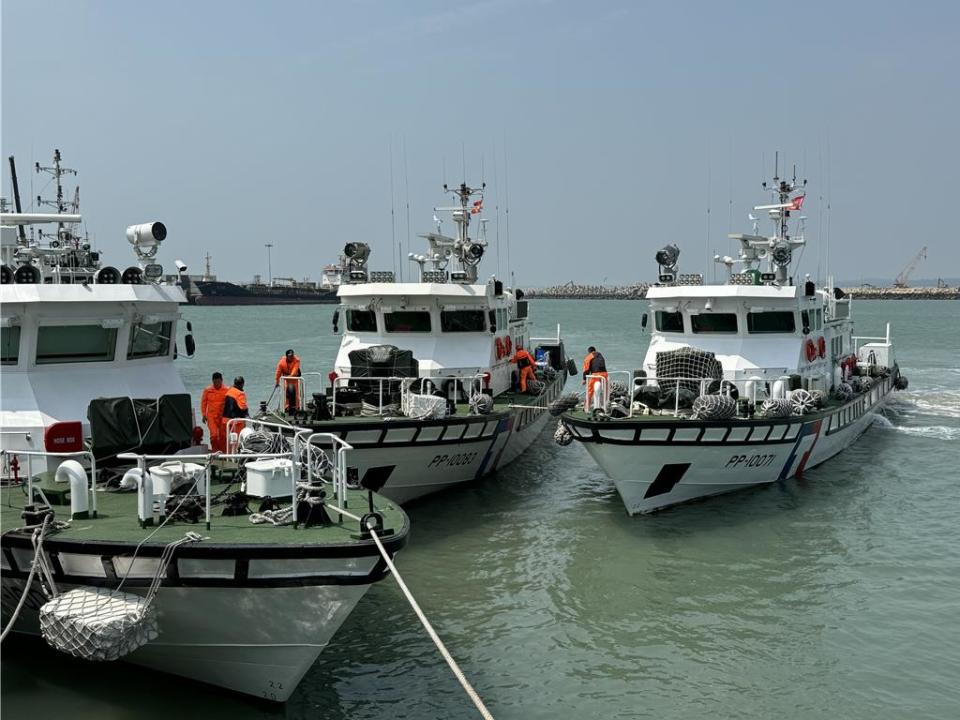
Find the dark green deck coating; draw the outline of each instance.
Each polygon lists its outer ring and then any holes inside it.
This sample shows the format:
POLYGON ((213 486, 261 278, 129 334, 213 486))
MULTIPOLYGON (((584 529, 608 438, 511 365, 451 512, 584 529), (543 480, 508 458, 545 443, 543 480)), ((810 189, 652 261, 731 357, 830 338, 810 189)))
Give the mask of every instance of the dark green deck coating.
MULTIPOLYGON (((212 506, 211 529, 207 531, 204 523, 170 522, 156 533, 146 545, 163 545, 182 537, 186 531, 194 531, 210 539, 203 544, 256 545, 339 545, 359 542, 352 536, 358 533, 359 523, 344 517, 342 524, 336 524, 338 516, 330 511, 335 524, 331 526, 294 529, 292 525, 276 526, 271 524, 253 525, 247 516, 220 516, 223 506, 212 506)), ((140 528, 137 518, 135 492, 102 491, 97 493, 98 517, 73 521, 70 527, 57 533, 57 539, 81 541, 139 542, 157 527, 140 528)), ((26 503, 26 487, 17 486, 0 490, 0 530, 6 532, 25 525, 20 513, 26 503)), ((405 513, 394 504, 382 496, 375 496, 375 509, 384 516, 385 526, 401 533, 407 529, 408 520, 405 513)), ((361 517, 368 509, 366 492, 348 491, 348 511, 361 517)), ((69 505, 53 505, 56 519, 68 520, 70 512, 69 505)), ((213 484, 213 495, 225 486, 213 484)), ((250 506, 255 512, 258 500, 251 500, 250 506)))

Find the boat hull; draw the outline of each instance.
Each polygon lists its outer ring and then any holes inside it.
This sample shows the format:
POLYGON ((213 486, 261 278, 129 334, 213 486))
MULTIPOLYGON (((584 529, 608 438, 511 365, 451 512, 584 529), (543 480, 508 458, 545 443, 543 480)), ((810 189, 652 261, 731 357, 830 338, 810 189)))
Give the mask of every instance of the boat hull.
POLYGON ((883 405, 892 389, 892 379, 886 378, 865 394, 842 406, 808 416, 773 421, 737 420, 712 422, 682 421, 627 421, 591 422, 563 419, 566 425, 615 484, 629 515, 648 513, 688 501, 802 476, 805 471, 831 458, 852 444, 872 423, 873 414, 883 405))
MULTIPOLYGON (((384 578, 389 570, 371 539, 328 545, 309 543, 309 529, 304 529, 304 544, 275 545, 219 544, 198 543, 179 547, 164 572, 155 603, 159 636, 125 657, 125 661, 273 701, 285 701, 372 584, 384 578)), ((59 593, 78 587, 116 589, 145 596, 158 570, 163 546, 89 540, 77 541, 55 534, 48 537, 43 548, 59 593)), ((20 601, 34 556, 29 533, 12 530, 2 535, 0 598, 4 627, 20 601)), ((48 600, 36 578, 14 627, 18 633, 39 634, 39 610, 48 600)), ((392 556, 407 542, 407 524, 383 531, 382 544, 392 556)))
POLYGON ((316 425, 314 430, 326 432, 334 431, 354 448, 349 454, 348 475, 360 480, 374 481, 378 492, 397 503, 402 504, 488 476, 520 457, 540 435, 550 417, 548 407, 562 392, 567 376, 559 373, 533 406, 513 407, 509 411, 485 416, 455 416, 438 421, 391 421, 372 423, 368 421, 352 424, 345 420, 316 425))
MULTIPOLYGON (((160 636, 123 659, 131 663, 273 701, 285 702, 370 586, 366 584, 296 587, 249 588, 186 587, 162 588, 155 599, 160 636)), ((38 609, 46 601, 36 581, 15 628, 17 632, 39 634, 38 609)), ((4 615, 8 610, 7 597, 15 604, 23 590, 24 578, 4 578, 4 615)), ((81 585, 57 585, 63 592, 81 585)), ((143 589, 131 588, 132 593, 144 594, 143 589)))

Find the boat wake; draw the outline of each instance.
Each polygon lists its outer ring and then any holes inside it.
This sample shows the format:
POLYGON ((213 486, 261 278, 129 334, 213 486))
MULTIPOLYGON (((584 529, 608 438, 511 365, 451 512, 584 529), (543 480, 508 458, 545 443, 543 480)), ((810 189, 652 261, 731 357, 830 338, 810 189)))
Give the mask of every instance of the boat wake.
POLYGON ((916 426, 896 425, 888 418, 879 414, 874 416, 873 423, 874 426, 885 430, 892 430, 913 436, 935 439, 950 440, 960 439, 960 427, 953 427, 940 425, 932 426, 916 426))

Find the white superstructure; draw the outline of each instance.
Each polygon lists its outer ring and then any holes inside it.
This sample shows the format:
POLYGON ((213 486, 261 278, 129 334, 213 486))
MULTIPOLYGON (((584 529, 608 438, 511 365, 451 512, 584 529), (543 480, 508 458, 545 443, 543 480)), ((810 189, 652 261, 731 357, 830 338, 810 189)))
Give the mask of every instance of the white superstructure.
MULTIPOLYGON (((0 444, 6 450, 62 450, 65 446, 80 448, 88 434, 87 407, 94 397, 156 398, 162 395, 187 392, 174 366, 176 329, 184 296, 179 286, 158 283, 163 271, 155 258, 167 231, 161 222, 128 227, 127 236, 136 254, 136 263, 123 270, 103 264, 99 254, 64 227, 82 221, 78 214, 3 213, 0 217, 0 256, 2 260, 2 283, 0 287, 0 347, 3 351, 0 378, 0 444), (59 230, 31 240, 19 229, 25 226, 58 224, 59 230)), ((192 337, 185 339, 187 354, 192 354, 192 337)))

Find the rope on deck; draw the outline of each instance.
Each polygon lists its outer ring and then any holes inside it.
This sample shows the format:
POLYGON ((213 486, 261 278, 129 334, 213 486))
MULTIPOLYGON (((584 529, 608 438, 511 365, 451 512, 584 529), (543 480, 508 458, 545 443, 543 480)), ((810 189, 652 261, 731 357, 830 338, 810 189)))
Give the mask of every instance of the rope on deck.
MULTIPOLYGON (((398 585, 442 656, 484 720, 494 720, 493 716, 489 711, 456 662, 432 626, 403 580, 374 529, 369 527, 364 528, 369 532, 398 585)), ((361 518, 347 511, 328 504, 329 508, 351 519, 362 522, 361 518)))

